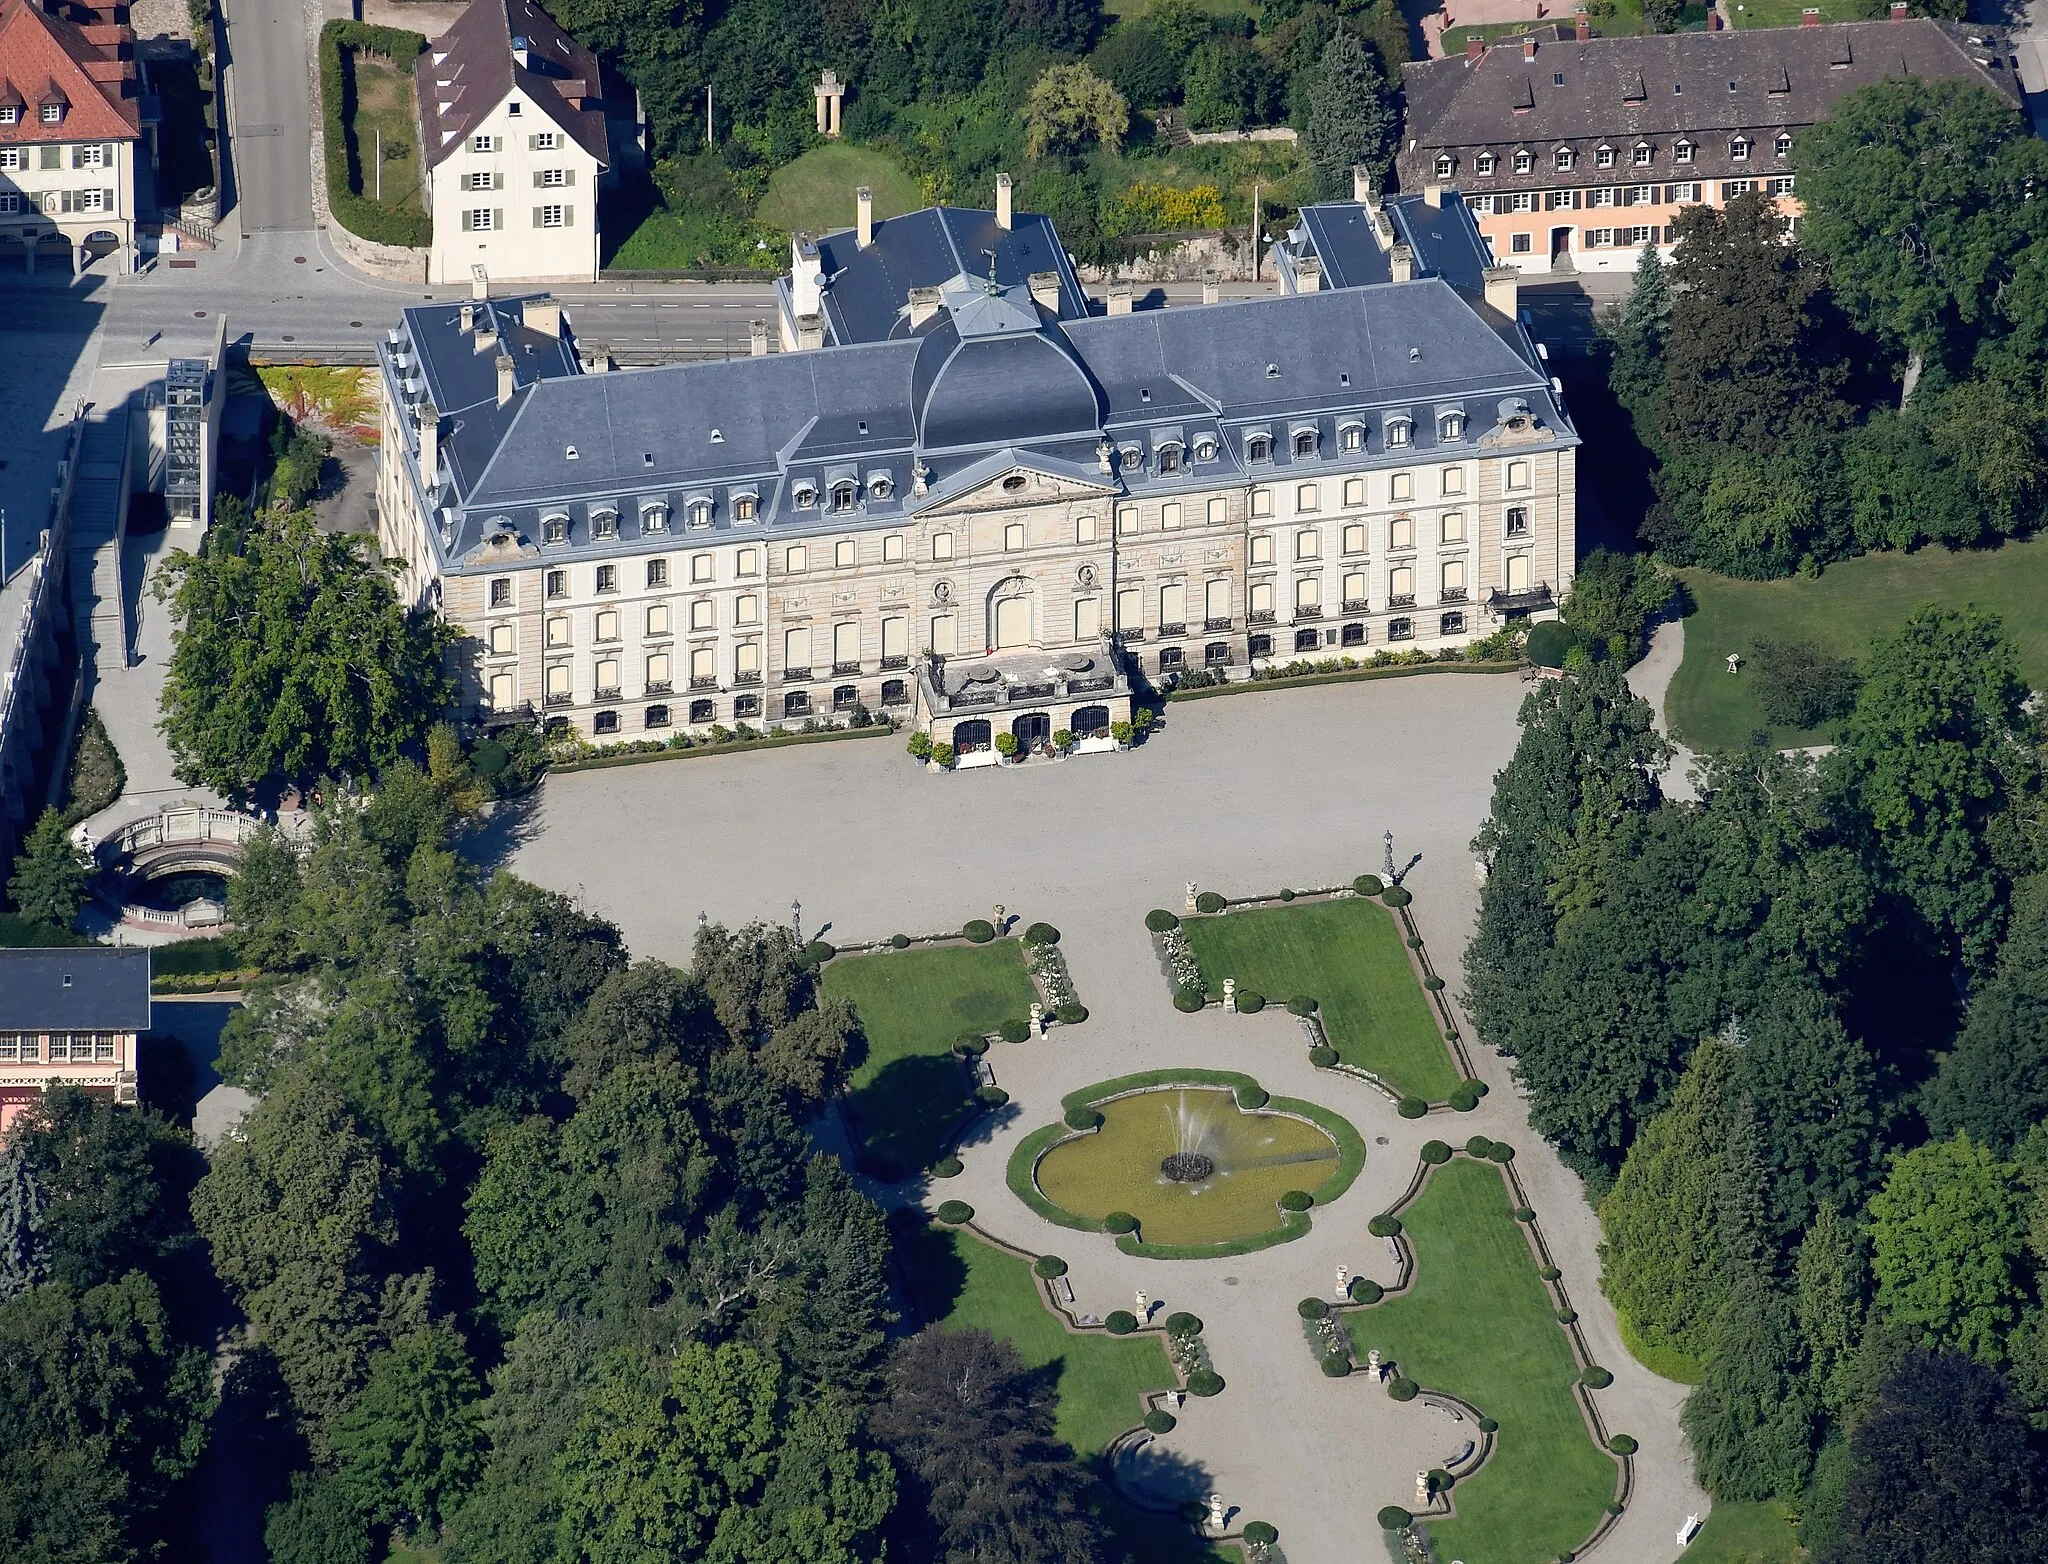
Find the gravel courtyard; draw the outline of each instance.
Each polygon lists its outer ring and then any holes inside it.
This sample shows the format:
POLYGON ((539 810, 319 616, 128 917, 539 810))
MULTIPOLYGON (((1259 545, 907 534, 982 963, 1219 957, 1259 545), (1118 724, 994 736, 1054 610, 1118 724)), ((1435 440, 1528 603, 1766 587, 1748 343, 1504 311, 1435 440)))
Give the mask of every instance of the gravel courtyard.
POLYGON ((1341 882, 1381 867, 1387 829, 1424 938, 1453 985, 1478 894, 1469 840, 1486 815, 1494 772, 1511 756, 1524 685, 1512 676, 1444 674, 1175 703, 1148 743, 1129 753, 950 775, 920 773, 891 738, 577 773, 553 778, 519 828, 512 867, 619 922, 635 953, 685 961, 700 910, 725 923, 786 918, 800 900, 804 933, 842 942, 953 928, 1002 904, 1013 916, 1056 924, 1089 1022, 989 1056, 1017 1113, 961 1152, 967 1171, 930 1200, 959 1195, 1005 1240, 1067 1256, 1083 1308, 1127 1307, 1134 1286, 1199 1314, 1227 1390, 1168 1437, 1246 1517, 1273 1520, 1292 1564, 1337 1564, 1376 1550, 1375 1509, 1413 1498, 1412 1419, 1429 1415, 1368 1394, 1364 1381, 1325 1381, 1300 1337, 1292 1301, 1330 1289, 1337 1259, 1377 1275, 1386 1249, 1364 1226, 1404 1186, 1421 1139, 1485 1133, 1510 1142, 1597 1359, 1617 1374, 1599 1401, 1608 1426, 1639 1438, 1635 1492, 1624 1520, 1589 1557, 1632 1563, 1676 1558, 1678 1522, 1709 1505, 1694 1483, 1676 1417, 1684 1389, 1647 1374, 1626 1355, 1596 1283, 1598 1227, 1578 1182, 1529 1130, 1505 1063, 1480 1048, 1477 1066, 1494 1090, 1477 1112, 1408 1123, 1363 1084, 1311 1071, 1284 1027, 1173 1011, 1141 920, 1148 907, 1180 908, 1187 881, 1230 894, 1341 882), (1017 1136, 1058 1117, 1060 1093, 1131 1070, 1223 1064, 1347 1115, 1368 1140, 1367 1174, 1300 1242, 1234 1260, 1160 1263, 1120 1256, 1107 1238, 1051 1228, 1015 1203, 1002 1185, 1002 1164, 1017 1136))

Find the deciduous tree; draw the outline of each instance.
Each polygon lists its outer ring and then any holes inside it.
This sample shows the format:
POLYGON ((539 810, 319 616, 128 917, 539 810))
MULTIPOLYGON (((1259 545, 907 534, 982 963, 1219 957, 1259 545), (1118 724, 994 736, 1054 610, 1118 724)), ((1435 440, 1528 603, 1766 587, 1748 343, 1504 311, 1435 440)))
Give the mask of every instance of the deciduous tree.
POLYGON ((2010 1155, 2034 1125, 2048 1121, 2048 881, 2037 875, 2022 883, 2013 899, 2011 929, 2000 951, 1995 976, 1977 990, 1970 1003, 1966 1024, 1927 1090, 1925 1111, 1931 1130, 1944 1137, 1961 1131, 2001 1155, 2010 1155))
POLYGON ((2026 1299, 2027 1203, 2018 1170, 1963 1134, 1919 1147, 1900 1156, 1870 1206, 1877 1309, 1932 1348, 1964 1352, 1995 1363, 2026 1299))
POLYGON ((1034 158, 1079 152, 1091 140, 1114 153, 1129 127, 1129 108, 1121 92, 1081 63, 1049 66, 1031 89, 1024 111, 1027 154, 1034 158))

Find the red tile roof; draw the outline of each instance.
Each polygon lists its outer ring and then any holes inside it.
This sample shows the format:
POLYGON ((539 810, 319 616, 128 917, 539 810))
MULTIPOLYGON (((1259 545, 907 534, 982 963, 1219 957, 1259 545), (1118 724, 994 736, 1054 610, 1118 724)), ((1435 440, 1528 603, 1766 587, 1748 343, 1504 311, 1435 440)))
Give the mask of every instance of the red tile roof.
POLYGON ((96 19, 84 25, 45 13, 34 0, 0 0, 0 104, 20 98, 25 110, 15 125, 0 125, 0 145, 43 142, 138 139, 140 134, 139 83, 133 58, 133 33, 128 26, 96 19), (61 124, 43 125, 36 111, 41 103, 54 100, 68 104, 61 124))

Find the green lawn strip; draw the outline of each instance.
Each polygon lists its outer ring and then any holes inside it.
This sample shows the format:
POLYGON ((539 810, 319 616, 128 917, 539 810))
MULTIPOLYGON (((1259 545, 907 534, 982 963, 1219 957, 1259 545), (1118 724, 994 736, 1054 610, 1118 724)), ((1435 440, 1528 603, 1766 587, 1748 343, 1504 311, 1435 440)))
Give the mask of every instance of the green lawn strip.
POLYGON ((1421 1195, 1400 1214, 1416 1255, 1413 1284, 1384 1303, 1344 1315, 1359 1359, 1375 1347, 1425 1390, 1439 1390, 1467 1401, 1500 1425, 1495 1451, 1477 1473, 1455 1486, 1455 1517, 1428 1522, 1440 1558, 1459 1558, 1467 1564, 1531 1564, 1579 1547, 1597 1526, 1617 1484, 1616 1463, 1594 1445, 1574 1395, 1577 1367, 1566 1333, 1559 1326, 1521 1227, 1513 1220, 1507 1187, 1497 1166, 1460 1157, 1434 1171, 1421 1195))
POLYGON ((1623 1345, 1639 1364, 1664 1378, 1687 1385, 1698 1385, 1703 1377, 1703 1367, 1696 1359, 1674 1348, 1652 1345, 1643 1341, 1626 1314, 1617 1309, 1617 1321, 1623 1345))
POLYGON ((423 211, 414 104, 413 73, 367 53, 357 52, 354 62, 356 97, 354 130, 362 166, 362 197, 394 210, 423 211), (380 203, 377 164, 380 145, 384 156, 380 203))
POLYGON ((757 210, 758 222, 791 232, 806 231, 815 234, 853 227, 856 221, 855 188, 865 185, 872 190, 876 220, 913 212, 927 205, 917 181, 880 149, 839 142, 815 148, 775 171, 757 210))
POLYGON ((1794 27, 1802 24, 1804 9, 1810 4, 1818 4, 1822 22, 1845 22, 1871 19, 1869 13, 1853 0, 1738 0, 1730 6, 1735 28, 1794 27))
POLYGON ((1181 923, 1210 992, 1220 992, 1226 975, 1275 1004, 1304 994, 1319 1001, 1321 1022, 1341 1061, 1385 1078, 1395 1090, 1434 1101, 1444 1100, 1461 1078, 1412 967, 1392 912, 1363 897, 1345 899, 1187 919, 1181 923))
POLYGON ((1757 705, 1750 670, 1728 675, 1725 658, 1733 651, 1753 660, 1756 640, 1811 641, 1836 655, 1864 659, 1874 636, 1895 630, 1914 609, 1927 602, 1955 608, 1972 605, 1998 614, 2019 652, 2021 672, 2036 689, 2048 684, 2048 561, 2048 536, 1981 550, 1923 549, 1910 554, 1874 553, 1830 565, 1820 576, 1751 583, 1692 569, 1680 573, 1696 609, 1685 621, 1685 657, 1667 693, 1665 714, 1673 735, 1697 750, 1729 749, 1744 745, 1753 729, 1768 729, 1777 748, 1827 742, 1826 733, 1772 728, 1757 705))
POLYGON ((1741 1502, 1715 1503, 1704 1526, 1683 1554, 1687 1564, 1792 1564, 1801 1557, 1797 1530, 1788 1507, 1777 1501, 1754 1503, 1741 1502))
POLYGON ((953 1128, 973 1104, 967 1074, 951 1053, 952 1043, 963 1032, 987 1033, 1007 1020, 1023 1020, 1037 996, 1018 940, 1007 939, 980 946, 951 946, 835 959, 820 972, 824 993, 852 1001, 868 1041, 868 1054, 851 1078, 849 1104, 865 1149, 875 1164, 907 1171, 925 1167, 944 1153, 953 1128))
POLYGON ((1403 677, 1432 673, 1456 673, 1479 674, 1512 672, 1527 665, 1513 662, 1467 662, 1459 661, 1362 668, 1236 682, 1199 688, 1171 690, 1165 697, 1168 702, 1181 702, 1213 698, 1227 695, 1291 689, 1328 684, 1403 677))

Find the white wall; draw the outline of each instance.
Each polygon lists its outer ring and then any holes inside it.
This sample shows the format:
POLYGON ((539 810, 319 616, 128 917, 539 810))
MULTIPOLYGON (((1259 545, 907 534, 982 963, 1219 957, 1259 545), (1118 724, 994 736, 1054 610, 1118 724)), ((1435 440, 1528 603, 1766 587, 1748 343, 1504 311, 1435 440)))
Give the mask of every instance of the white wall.
MULTIPOLYGON (((521 92, 514 92, 477 126, 469 137, 430 172, 433 227, 432 280, 438 284, 467 283, 474 265, 484 264, 492 281, 588 281, 596 278, 598 262, 597 189, 599 163, 521 92), (485 231, 465 226, 465 213, 490 211, 493 226, 485 231), (562 207, 562 225, 542 226, 535 209, 562 207), (489 190, 464 188, 475 176, 488 176, 489 190), (563 183, 544 187, 536 180, 559 172, 563 183), (492 151, 475 151, 478 136, 491 137, 492 151), (553 148, 534 146, 535 139, 552 136, 553 148)), ((433 91, 432 61, 421 66, 422 91, 433 91)))

